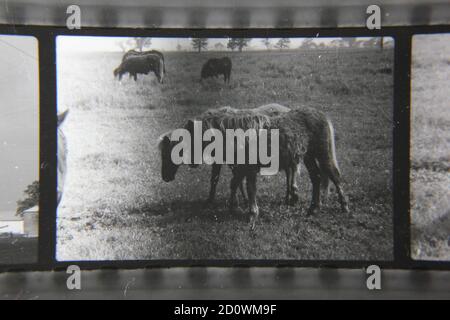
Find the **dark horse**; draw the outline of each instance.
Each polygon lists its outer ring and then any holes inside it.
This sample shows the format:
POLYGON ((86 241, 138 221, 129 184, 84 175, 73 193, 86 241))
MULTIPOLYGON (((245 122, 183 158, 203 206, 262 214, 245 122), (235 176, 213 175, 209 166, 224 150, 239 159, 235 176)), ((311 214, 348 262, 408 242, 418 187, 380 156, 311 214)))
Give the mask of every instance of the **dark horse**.
MULTIPOLYGON (((218 119, 215 121, 216 125, 221 117, 222 121, 227 115, 231 118, 237 117, 240 113, 250 111, 259 113, 270 117, 277 116, 283 113, 289 112, 291 109, 287 107, 274 103, 268 104, 252 109, 247 109, 241 110, 228 107, 224 107, 208 111, 199 117, 199 119, 203 119, 210 121, 214 118, 218 119)), ((174 144, 170 142, 170 136, 171 132, 169 132, 160 136, 160 149, 162 157, 162 176, 164 181, 168 182, 174 179, 178 166, 173 164, 170 158, 171 151, 174 144)), ((210 182, 210 190, 208 200, 209 203, 214 203, 215 199, 217 183, 219 182, 222 165, 214 163, 212 166, 210 182)), ((244 199, 247 199, 242 182, 239 186, 242 195, 244 199)), ((190 131, 192 130, 192 120, 189 120, 185 127, 190 131)), ((195 167, 198 165, 191 165, 191 167, 195 167)), ((215 126, 215 123, 210 125, 215 126)))
POLYGON ((229 57, 224 57, 222 58, 212 58, 206 61, 202 67, 201 72, 201 80, 211 77, 216 77, 220 75, 224 75, 224 83, 229 83, 232 69, 232 63, 229 57))
POLYGON ((114 76, 119 78, 119 81, 125 73, 129 73, 131 78, 132 76, 136 82, 137 80, 137 74, 149 74, 151 71, 155 74, 159 82, 162 83, 164 76, 164 63, 160 56, 155 54, 148 54, 139 56, 135 55, 130 56, 122 61, 122 62, 114 71, 114 76))

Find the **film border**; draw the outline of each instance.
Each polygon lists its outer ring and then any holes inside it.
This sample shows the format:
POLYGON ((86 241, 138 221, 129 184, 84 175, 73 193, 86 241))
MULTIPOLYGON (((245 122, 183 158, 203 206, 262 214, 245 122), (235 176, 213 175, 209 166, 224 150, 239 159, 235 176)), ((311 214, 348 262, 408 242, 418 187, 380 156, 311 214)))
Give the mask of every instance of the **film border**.
POLYGON ((0 271, 25 271, 64 270, 68 265, 77 264, 83 269, 122 269, 208 266, 209 267, 302 267, 361 268, 375 263, 384 269, 426 269, 445 270, 450 268, 450 262, 442 261, 415 261, 410 258, 409 166, 410 126, 409 120, 411 49, 411 39, 414 34, 443 33, 450 33, 450 26, 394 27, 387 27, 380 30, 369 30, 365 28, 347 28, 273 29, 164 29, 120 29, 84 28, 80 30, 69 30, 65 28, 33 26, 0 26, 0 34, 28 35, 36 37, 39 41, 40 81, 40 179, 41 187, 40 210, 39 263, 24 265, 0 265, 0 271), (58 35, 121 36, 180 37, 313 37, 390 36, 395 39, 394 80, 394 245, 394 261, 298 260, 185 260, 85 261, 59 262, 55 261, 56 239, 56 66, 55 40, 58 35))

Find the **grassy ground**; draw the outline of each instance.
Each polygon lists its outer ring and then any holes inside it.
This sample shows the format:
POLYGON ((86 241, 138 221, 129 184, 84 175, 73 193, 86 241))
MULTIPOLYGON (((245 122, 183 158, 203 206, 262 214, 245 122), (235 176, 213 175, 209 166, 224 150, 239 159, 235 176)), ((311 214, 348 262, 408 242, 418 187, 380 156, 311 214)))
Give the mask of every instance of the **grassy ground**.
POLYGON ((439 259, 450 260, 450 194, 449 190, 450 182, 450 114, 448 94, 448 89, 450 81, 450 36, 437 35, 437 36, 424 36, 414 37, 413 46, 412 91, 412 168, 411 172, 412 192, 411 196, 412 244, 412 254, 415 259, 439 259))
POLYGON ((163 85, 158 84, 153 75, 140 77, 137 83, 126 78, 121 85, 113 79, 112 70, 120 63, 121 55, 110 53, 58 57, 58 97, 60 110, 71 109, 65 128, 69 146, 68 175, 64 197, 58 212, 58 236, 57 259, 62 260, 172 259, 373 259, 388 260, 393 258, 392 158, 393 50, 387 49, 382 52, 375 50, 292 52, 194 53, 166 53, 167 76, 163 85), (205 208, 204 204, 209 188, 210 167, 193 168, 181 167, 174 182, 166 183, 161 180, 159 155, 156 147, 158 137, 168 130, 180 127, 186 119, 208 109, 227 105, 238 108, 251 108, 272 102, 290 106, 303 105, 319 108, 331 117, 336 131, 338 160, 343 173, 344 185, 350 200, 351 215, 341 214, 335 193, 318 216, 305 217, 310 200, 311 186, 305 169, 299 182, 301 199, 296 207, 284 206, 285 178, 283 174, 271 177, 260 177, 258 195, 261 214, 255 233, 249 232, 246 215, 230 215, 226 208, 230 170, 224 167, 217 195, 217 208, 205 208), (199 83, 200 68, 208 57, 227 54, 234 61, 230 86, 214 79, 203 85, 199 83))
POLYGON ((15 238, 11 239, 0 239, 0 264, 19 264, 36 263, 38 259, 38 242, 37 238, 15 238))

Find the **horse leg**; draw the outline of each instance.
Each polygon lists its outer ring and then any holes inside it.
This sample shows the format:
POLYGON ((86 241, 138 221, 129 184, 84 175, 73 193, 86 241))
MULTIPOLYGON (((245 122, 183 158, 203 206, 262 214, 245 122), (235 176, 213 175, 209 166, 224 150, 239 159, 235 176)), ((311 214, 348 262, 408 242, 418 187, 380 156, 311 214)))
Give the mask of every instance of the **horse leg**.
POLYGON ((326 170, 324 168, 320 167, 321 173, 321 190, 322 196, 321 194, 322 199, 322 203, 327 202, 329 195, 329 182, 330 180, 326 170))
POLYGON ((241 184, 239 186, 240 191, 244 201, 247 202, 248 202, 248 200, 247 195, 246 195, 243 181, 241 181, 241 184))
POLYGON ((339 198, 340 206, 341 204, 341 209, 344 213, 348 213, 349 212, 348 201, 341 184, 341 178, 339 170, 331 161, 327 161, 325 168, 326 170, 327 175, 336 187, 339 198))
POLYGON ((213 203, 215 201, 216 187, 218 183, 220 176, 221 169, 222 165, 218 164, 213 164, 212 167, 210 185, 210 191, 208 201, 209 203, 213 203))
POLYGON ((297 177, 299 174, 300 170, 300 166, 298 163, 297 165, 292 167, 291 178, 291 189, 290 187, 291 193, 290 205, 294 205, 298 202, 299 198, 298 194, 297 177))
POLYGON ((256 221, 259 215, 259 210, 256 199, 256 193, 257 189, 256 185, 257 179, 257 171, 255 170, 251 170, 251 171, 247 173, 246 177, 247 183, 247 191, 249 199, 250 221, 250 229, 253 230, 255 229, 256 221))
POLYGON ((285 169, 286 179, 286 189, 285 204, 288 205, 289 205, 290 201, 291 187, 291 172, 289 167, 285 169))
POLYGON ((133 75, 135 82, 137 82, 137 75, 135 72, 133 75))
POLYGON ((320 174, 320 170, 314 157, 311 153, 307 153, 304 158, 304 162, 309 174, 313 189, 312 192, 312 198, 310 207, 308 210, 308 215, 312 215, 320 210, 320 183, 321 179, 320 174))
POLYGON ((237 193, 237 189, 242 182, 244 176, 242 172, 240 170, 234 169, 233 172, 233 176, 231 180, 230 187, 230 194, 229 209, 232 214, 235 213, 235 212, 239 205, 238 200, 237 193))

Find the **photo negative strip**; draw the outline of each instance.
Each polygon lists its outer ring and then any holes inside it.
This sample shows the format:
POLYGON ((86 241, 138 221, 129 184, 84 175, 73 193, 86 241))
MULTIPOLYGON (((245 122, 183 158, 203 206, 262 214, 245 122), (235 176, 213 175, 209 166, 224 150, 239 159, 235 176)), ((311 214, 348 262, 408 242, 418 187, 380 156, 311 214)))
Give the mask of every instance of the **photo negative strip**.
POLYGON ((178 260, 393 260, 393 106, 394 40, 390 38, 149 38, 58 36, 56 40, 57 54, 58 160, 57 261, 178 260))
POLYGON ((450 34, 432 34, 430 35, 414 35, 412 43, 411 117, 411 230, 412 258, 419 260, 439 260, 450 261, 450 110, 448 92, 450 81, 450 34))
POLYGON ((0 81, 0 140, 0 265, 16 265, 34 263, 38 261, 39 179, 39 75, 38 40, 30 36, 20 36, 0 35, 0 69, 2 75, 0 81))

